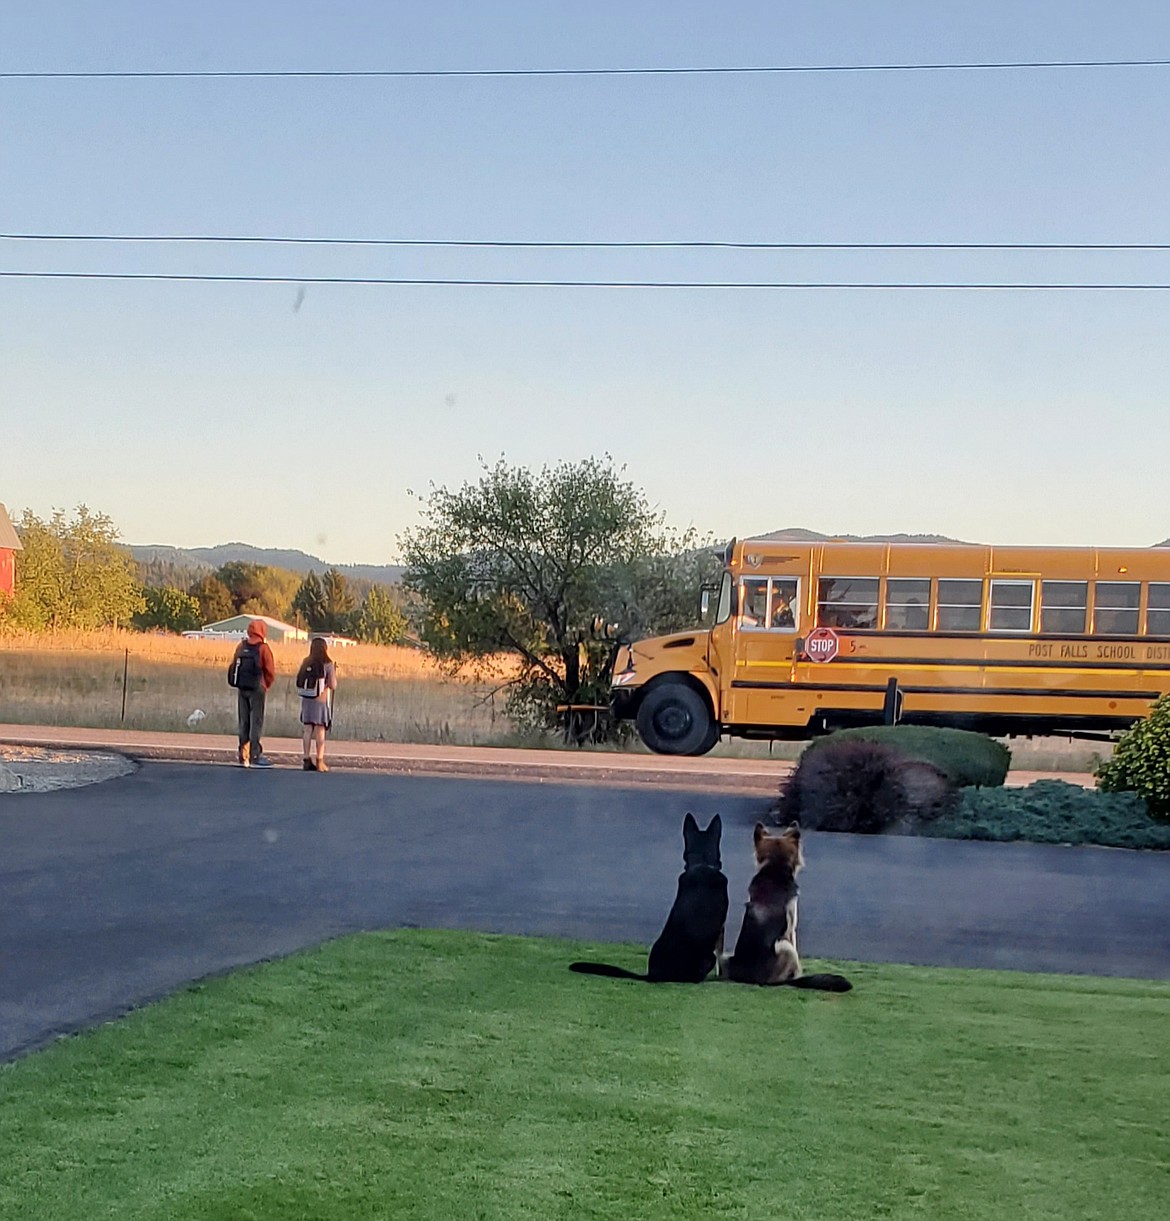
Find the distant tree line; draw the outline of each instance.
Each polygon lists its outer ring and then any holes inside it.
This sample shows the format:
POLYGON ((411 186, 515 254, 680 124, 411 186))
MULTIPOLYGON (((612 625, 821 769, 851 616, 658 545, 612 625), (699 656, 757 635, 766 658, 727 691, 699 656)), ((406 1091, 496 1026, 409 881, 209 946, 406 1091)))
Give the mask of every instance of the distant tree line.
POLYGON ((364 581, 364 597, 338 569, 329 568, 319 577, 313 570, 302 578, 286 569, 233 561, 194 581, 185 592, 195 601, 202 624, 214 622, 240 614, 265 615, 292 622, 311 631, 336 633, 373 643, 388 644, 402 640, 407 632, 407 618, 398 596, 386 587, 364 581))
POLYGON ((304 577, 283 568, 232 561, 213 571, 195 574, 176 565, 152 561, 139 566, 121 543, 111 518, 81 505, 70 518, 60 510, 44 521, 28 510, 15 523, 24 549, 16 553, 16 596, 0 603, 0 624, 37 632, 127 626, 146 631, 183 632, 239 614, 262 615, 295 622, 312 631, 329 631, 376 643, 392 643, 406 637, 407 619, 399 596, 388 588, 365 581, 352 583, 332 567, 319 578, 313 571, 304 577))

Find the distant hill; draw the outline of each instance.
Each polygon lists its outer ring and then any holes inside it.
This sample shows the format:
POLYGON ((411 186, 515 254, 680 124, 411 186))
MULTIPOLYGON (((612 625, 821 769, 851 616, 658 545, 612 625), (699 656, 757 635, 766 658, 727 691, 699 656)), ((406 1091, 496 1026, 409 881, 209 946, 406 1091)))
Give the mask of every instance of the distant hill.
POLYGON ((164 564, 175 568, 203 572, 210 571, 230 562, 239 562, 283 568, 302 575, 315 570, 319 575, 331 566, 352 580, 395 585, 401 578, 403 567, 399 565, 333 564, 299 550, 256 547, 248 544, 235 542, 204 548, 179 548, 163 545, 133 545, 128 548, 134 559, 140 563, 164 564))
POLYGON ((803 542, 826 541, 830 539, 875 543, 947 543, 962 544, 966 541, 935 534, 913 534, 899 533, 887 535, 831 535, 801 528, 788 528, 769 533, 752 536, 753 538, 772 541, 803 542))

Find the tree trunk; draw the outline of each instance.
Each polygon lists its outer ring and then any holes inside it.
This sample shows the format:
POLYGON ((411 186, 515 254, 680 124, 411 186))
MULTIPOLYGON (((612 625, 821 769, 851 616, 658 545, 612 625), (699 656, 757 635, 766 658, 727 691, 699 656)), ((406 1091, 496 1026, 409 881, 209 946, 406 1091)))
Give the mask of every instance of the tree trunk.
POLYGON ((561 654, 564 664, 566 702, 572 703, 580 702, 578 698, 581 684, 579 650, 577 645, 564 647, 561 654))

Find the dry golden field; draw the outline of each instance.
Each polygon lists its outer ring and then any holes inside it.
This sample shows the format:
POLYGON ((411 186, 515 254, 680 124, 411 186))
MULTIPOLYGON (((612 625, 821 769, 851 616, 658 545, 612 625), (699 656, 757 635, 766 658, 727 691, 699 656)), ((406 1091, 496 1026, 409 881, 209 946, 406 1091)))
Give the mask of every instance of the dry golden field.
MULTIPOLYGON (((0 723, 33 724, 229 734, 235 733, 235 695, 226 683, 226 668, 235 643, 128 632, 108 632, 0 635, 0 723), (187 717, 198 708, 207 715, 196 726, 188 726, 187 717), (127 675, 124 721, 122 715, 124 667, 127 675)), ((450 678, 424 653, 408 647, 361 645, 335 650, 339 679, 333 737, 344 740, 471 745, 562 746, 559 737, 537 740, 519 738, 504 711, 503 664, 494 681, 468 674, 450 678)), ((1009 739, 1015 769, 1090 772, 1097 758, 1111 755, 1110 744, 1052 739, 1009 739)), ((303 643, 272 646, 279 676, 267 702, 266 732, 273 736, 300 736, 298 700, 292 678, 306 651, 303 643)), ((717 756, 795 759, 803 748, 801 743, 752 743, 726 739, 712 753, 717 756)), ((645 750, 637 741, 625 749, 645 750)))
MULTIPOLYGON (((0 722, 11 723, 226 733, 235 732, 235 695, 226 682, 226 669, 236 643, 127 632, 0 636, 0 722), (198 708, 207 717, 191 728, 187 717, 198 708), (124 671, 126 675, 124 720, 122 715, 124 671)), ((350 740, 477 744, 508 740, 512 727, 503 713, 503 695, 492 695, 499 684, 469 676, 448 677, 424 654, 408 647, 361 645, 335 650, 340 685, 336 696, 334 736, 350 740)), ((293 676, 306 651, 304 643, 273 645, 278 677, 267 702, 266 731, 273 736, 300 736, 298 698, 293 687, 293 676)))

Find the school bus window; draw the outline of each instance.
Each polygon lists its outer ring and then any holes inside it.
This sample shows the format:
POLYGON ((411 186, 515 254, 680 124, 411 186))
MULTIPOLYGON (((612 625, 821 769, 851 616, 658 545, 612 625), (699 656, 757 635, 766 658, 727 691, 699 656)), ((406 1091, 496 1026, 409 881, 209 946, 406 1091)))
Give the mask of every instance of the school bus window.
POLYGON ((766 625, 768 592, 769 582, 767 578, 745 578, 741 584, 741 599, 740 622, 742 626, 753 627, 761 627, 766 625))
POLYGON ((877 578, 821 578, 818 582, 817 613, 817 625, 822 626, 847 629, 870 629, 876 627, 877 619, 879 582, 877 578))
POLYGON ((930 579, 908 578, 889 578, 886 583, 885 624, 887 630, 924 631, 929 628, 930 579))
POLYGON ((796 626, 797 583, 796 579, 781 579, 773 578, 771 582, 771 598, 768 623, 771 628, 781 630, 795 630, 796 626))
POLYGON ((1082 634, 1086 631, 1087 615, 1088 582, 1066 581, 1042 581, 1041 586, 1041 632, 1063 634, 1082 634))
POLYGON ((983 582, 979 580, 957 579, 939 579, 938 584, 938 596, 937 629, 941 631, 967 631, 976 632, 980 630, 981 620, 983 582))
POLYGON ((1147 620, 1146 630, 1149 635, 1170 636, 1170 583, 1157 583, 1151 582, 1148 587, 1147 620))
POLYGON ((1031 631, 1034 581, 998 580, 993 579, 990 584, 989 630, 993 632, 1027 632, 1031 631))
POLYGON ((1138 630, 1138 622, 1140 595, 1140 584, 1136 582, 1099 582, 1095 585, 1094 633, 1106 635, 1135 635, 1138 630))

